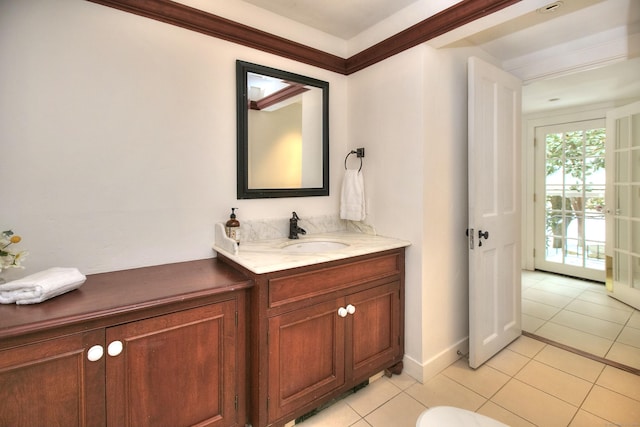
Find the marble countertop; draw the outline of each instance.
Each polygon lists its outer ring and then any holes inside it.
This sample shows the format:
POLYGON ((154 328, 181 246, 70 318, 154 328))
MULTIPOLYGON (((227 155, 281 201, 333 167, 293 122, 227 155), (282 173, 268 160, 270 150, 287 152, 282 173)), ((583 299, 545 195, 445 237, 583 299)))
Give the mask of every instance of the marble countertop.
POLYGON ((261 274, 352 257, 409 246, 409 241, 369 234, 346 231, 338 231, 303 235, 297 240, 281 238, 242 242, 238 247, 224 235, 216 238, 213 249, 242 266, 257 274, 261 274), (291 252, 284 250, 286 246, 313 241, 330 242, 338 242, 348 245, 342 248, 324 251, 320 250, 316 252, 291 252))

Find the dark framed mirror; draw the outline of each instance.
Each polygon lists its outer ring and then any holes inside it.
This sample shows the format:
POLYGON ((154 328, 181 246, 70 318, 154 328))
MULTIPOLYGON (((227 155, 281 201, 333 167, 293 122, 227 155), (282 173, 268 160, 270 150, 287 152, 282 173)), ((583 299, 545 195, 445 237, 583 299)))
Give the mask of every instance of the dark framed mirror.
POLYGON ((237 104, 237 199, 316 196, 329 196, 329 83, 324 81, 272 68, 238 60, 236 64, 237 104))

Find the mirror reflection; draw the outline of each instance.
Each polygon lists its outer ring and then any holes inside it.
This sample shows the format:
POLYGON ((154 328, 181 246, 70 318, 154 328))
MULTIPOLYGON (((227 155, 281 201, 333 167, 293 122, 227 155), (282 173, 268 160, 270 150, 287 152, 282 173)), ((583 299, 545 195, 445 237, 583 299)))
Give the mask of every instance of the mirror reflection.
POLYGON ((286 197, 328 195, 328 83, 307 77, 237 60, 238 118, 238 198, 286 197))

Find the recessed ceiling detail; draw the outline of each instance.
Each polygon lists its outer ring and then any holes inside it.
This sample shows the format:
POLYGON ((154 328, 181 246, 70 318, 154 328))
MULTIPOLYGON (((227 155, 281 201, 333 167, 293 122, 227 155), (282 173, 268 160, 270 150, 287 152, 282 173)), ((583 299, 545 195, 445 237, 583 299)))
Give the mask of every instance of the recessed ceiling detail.
POLYGON ((415 0, 322 0, 243 0, 246 2, 286 17, 340 38, 348 40, 370 27, 417 1, 415 0))

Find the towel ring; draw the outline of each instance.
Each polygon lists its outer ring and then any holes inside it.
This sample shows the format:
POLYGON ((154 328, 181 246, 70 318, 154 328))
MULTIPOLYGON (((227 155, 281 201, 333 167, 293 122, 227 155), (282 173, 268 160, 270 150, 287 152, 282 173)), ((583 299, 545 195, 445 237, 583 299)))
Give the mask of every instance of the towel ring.
POLYGON ((352 154, 356 154, 359 159, 360 157, 360 166, 358 170, 358 172, 360 172, 362 168, 363 164, 362 157, 364 157, 363 149, 359 149, 359 150, 363 150, 361 151, 351 150, 347 155, 344 162, 345 170, 347 170, 347 163, 348 157, 352 154))

